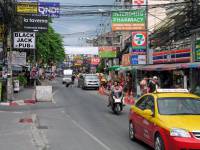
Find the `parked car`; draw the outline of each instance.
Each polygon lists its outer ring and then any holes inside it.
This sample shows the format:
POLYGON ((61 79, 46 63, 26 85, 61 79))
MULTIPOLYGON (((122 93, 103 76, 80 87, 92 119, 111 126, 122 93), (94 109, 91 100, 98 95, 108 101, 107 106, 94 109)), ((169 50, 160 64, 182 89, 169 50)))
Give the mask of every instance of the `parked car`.
POLYGON ((161 90, 161 89, 156 92, 147 94, 141 97, 134 106, 131 107, 129 115, 129 138, 132 140, 139 139, 146 143, 152 147, 156 150, 177 150, 200 149, 200 128, 199 124, 200 120, 200 98, 197 96, 190 93, 184 89, 177 89, 161 90))
POLYGON ((95 74, 84 74, 80 75, 80 76, 78 80, 78 87, 81 87, 83 89, 90 88, 94 88, 98 89, 100 85, 100 82, 98 76, 95 74))

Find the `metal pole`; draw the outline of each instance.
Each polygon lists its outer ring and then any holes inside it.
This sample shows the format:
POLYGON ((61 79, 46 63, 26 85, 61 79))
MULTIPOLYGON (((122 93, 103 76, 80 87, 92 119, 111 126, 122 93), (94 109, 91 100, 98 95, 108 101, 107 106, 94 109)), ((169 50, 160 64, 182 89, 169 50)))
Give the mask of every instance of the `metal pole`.
MULTIPOLYGON (((33 56, 33 61, 34 65, 32 66, 35 66, 36 69, 36 49, 34 49, 33 52, 34 53, 33 56)), ((35 75, 34 82, 34 87, 36 87, 36 77, 35 75)))
POLYGON ((148 63, 146 64, 150 64, 150 57, 149 46, 149 42, 148 29, 148 0, 146 0, 146 25, 145 23, 146 29, 146 35, 147 33, 146 40, 147 43, 146 48, 146 53, 147 57, 145 58, 147 58, 146 62, 148 63))

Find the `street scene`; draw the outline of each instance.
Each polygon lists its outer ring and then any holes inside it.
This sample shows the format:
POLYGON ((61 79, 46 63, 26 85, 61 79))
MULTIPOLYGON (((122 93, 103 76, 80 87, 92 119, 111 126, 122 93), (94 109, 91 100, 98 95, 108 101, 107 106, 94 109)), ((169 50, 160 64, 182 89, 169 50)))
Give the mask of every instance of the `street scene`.
POLYGON ((0 0, 0 137, 0 150, 7 150, 106 150, 200 150, 200 14, 200 0, 81 0, 77 1, 63 0, 0 0))

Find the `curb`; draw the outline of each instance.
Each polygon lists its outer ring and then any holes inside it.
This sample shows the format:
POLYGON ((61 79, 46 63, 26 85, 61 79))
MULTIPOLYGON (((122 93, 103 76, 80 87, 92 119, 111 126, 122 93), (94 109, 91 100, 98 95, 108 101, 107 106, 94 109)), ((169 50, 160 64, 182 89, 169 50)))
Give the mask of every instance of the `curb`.
POLYGON ((37 101, 33 99, 28 99, 24 100, 19 100, 10 102, 6 102, 0 103, 0 106, 13 106, 11 107, 17 106, 21 106, 32 105, 36 104, 37 101))

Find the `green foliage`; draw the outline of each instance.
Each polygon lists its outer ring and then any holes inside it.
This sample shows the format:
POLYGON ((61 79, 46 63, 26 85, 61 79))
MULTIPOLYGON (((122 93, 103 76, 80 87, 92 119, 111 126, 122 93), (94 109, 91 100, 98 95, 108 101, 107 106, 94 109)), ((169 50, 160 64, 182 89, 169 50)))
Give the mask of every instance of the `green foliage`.
MULTIPOLYGON (((56 33, 55 32, 53 28, 52 28, 50 24, 49 25, 48 32, 43 33, 39 33, 37 34, 36 47, 37 45, 36 56, 37 62, 41 62, 43 64, 47 64, 60 62, 64 60, 65 56, 64 48, 62 39, 60 35, 56 33)), ((50 21, 51 23, 51 20, 50 21)))
POLYGON ((27 85, 27 80, 25 76, 21 75, 20 74, 17 78, 18 81, 19 79, 19 83, 22 87, 23 86, 27 85))

